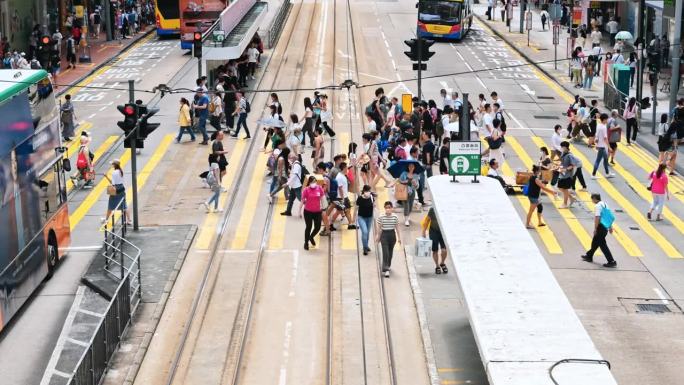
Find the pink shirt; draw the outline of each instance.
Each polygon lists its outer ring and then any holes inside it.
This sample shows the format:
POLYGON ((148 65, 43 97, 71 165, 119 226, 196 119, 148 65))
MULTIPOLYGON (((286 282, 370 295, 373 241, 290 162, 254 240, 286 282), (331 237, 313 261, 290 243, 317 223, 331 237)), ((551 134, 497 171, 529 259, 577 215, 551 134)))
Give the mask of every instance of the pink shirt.
POLYGON ((654 171, 649 175, 649 179, 652 181, 651 188, 652 193, 657 194, 665 194, 668 183, 668 178, 667 173, 665 170, 658 179, 654 171))
POLYGON ((302 203, 303 201, 305 211, 310 212, 317 213, 322 211, 321 206, 321 199, 325 194, 323 188, 316 183, 303 189, 302 194, 302 203))

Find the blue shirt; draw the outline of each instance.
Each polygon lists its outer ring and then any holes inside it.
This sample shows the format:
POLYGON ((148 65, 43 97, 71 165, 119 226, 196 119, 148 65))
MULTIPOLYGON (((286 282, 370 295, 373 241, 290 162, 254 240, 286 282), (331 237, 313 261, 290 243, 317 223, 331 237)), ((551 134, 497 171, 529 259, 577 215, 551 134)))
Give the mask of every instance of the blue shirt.
MULTIPOLYGON (((204 95, 200 97, 196 103, 197 106, 208 106, 209 100, 209 98, 205 95, 204 95)), ((199 118, 205 118, 205 120, 208 116, 208 108, 203 108, 205 109, 197 109, 197 114, 199 118)))

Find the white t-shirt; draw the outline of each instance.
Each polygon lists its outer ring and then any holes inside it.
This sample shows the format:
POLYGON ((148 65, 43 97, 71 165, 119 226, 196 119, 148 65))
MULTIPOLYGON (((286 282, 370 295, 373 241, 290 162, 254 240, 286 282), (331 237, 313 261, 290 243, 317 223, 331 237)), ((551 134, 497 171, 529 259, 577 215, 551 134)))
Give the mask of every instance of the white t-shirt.
POLYGON ((496 100, 492 100, 491 104, 498 103, 499 105, 499 111, 504 112, 502 111, 506 108, 505 107, 503 100, 499 97, 498 96, 496 100))
POLYGON ((288 187, 293 188, 297 188, 302 187, 301 179, 302 169, 300 162, 296 161, 292 166, 290 177, 288 180, 288 187))
POLYGON ((341 198, 347 198, 348 196, 348 181, 346 175, 345 175, 341 172, 339 172, 335 178, 338 184, 338 188, 342 188, 342 196, 339 197, 341 198))
POLYGON ((371 133, 377 131, 377 125, 375 121, 373 120, 372 120, 368 123, 367 128, 367 132, 371 133))
POLYGON ((443 108, 447 106, 447 105, 453 107, 453 101, 449 95, 447 95, 447 96, 443 98, 443 108))
POLYGON ((113 185, 119 185, 119 184, 123 185, 124 183, 124 179, 121 171, 117 170, 113 170, 111 179, 113 185))
POLYGON ((497 170, 490 167, 487 173, 488 176, 496 177, 500 176, 497 170))
POLYGON ((554 132, 551 139, 553 149, 560 151, 562 151, 561 148, 562 137, 561 136, 559 133, 554 132))
POLYGON ((594 216, 596 217, 600 217, 602 212, 603 208, 608 208, 607 204, 605 202, 601 201, 595 205, 594 212, 594 216))
POLYGON ((601 32, 597 30, 593 30, 595 31, 592 31, 590 36, 592 41, 592 44, 600 44, 602 36, 601 32))
POLYGON ((613 34, 618 32, 618 27, 619 27, 618 23, 614 20, 610 20, 606 25, 607 28, 609 33, 613 34))
POLYGON ((493 130, 493 116, 489 113, 485 113, 483 116, 483 125, 485 129, 486 129, 488 133, 487 136, 491 135, 491 131, 493 130))
POLYGON ((259 54, 258 48, 250 47, 247 52, 248 58, 248 62, 252 63, 257 62, 257 58, 259 54))
POLYGON ((596 147, 599 148, 605 148, 608 146, 607 135, 607 128, 605 124, 599 123, 597 124, 596 135, 596 147))

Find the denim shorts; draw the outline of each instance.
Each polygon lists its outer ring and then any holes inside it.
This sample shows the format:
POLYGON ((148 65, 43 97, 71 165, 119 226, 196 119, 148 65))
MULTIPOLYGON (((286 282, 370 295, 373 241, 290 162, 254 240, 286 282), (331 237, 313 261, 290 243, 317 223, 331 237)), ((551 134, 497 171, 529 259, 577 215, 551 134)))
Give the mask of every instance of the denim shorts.
POLYGON ((528 198, 530 202, 530 204, 538 204, 540 200, 540 198, 539 197, 533 198, 535 197, 528 197, 528 198))

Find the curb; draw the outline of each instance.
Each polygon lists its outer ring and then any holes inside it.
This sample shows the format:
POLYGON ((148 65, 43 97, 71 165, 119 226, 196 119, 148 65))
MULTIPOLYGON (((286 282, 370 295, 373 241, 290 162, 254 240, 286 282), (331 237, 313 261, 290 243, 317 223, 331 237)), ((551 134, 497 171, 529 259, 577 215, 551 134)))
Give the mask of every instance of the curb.
POLYGON ((172 273, 169 277, 166 283, 160 300, 155 307, 153 317, 155 325, 151 325, 149 329, 145 331, 141 342, 135 354, 133 362, 129 367, 126 375, 123 384, 133 384, 145 357, 150 344, 167 303, 178 276, 186 259, 193 241, 198 231, 198 227, 194 224, 188 233, 179 253, 172 273))
POLYGON ((420 327, 427 368, 431 385, 438 385, 441 383, 437 368, 435 355, 429 329, 429 325, 425 308, 422 297, 423 292, 420 286, 415 268, 413 257, 407 250, 408 246, 403 247, 411 289, 420 327))
MULTIPOLYGON (((556 77, 551 74, 545 69, 539 65, 525 53, 513 44, 498 31, 488 25, 488 24, 480 15, 474 14, 475 17, 494 34, 501 39, 513 50, 525 59, 533 66, 565 91, 571 95, 575 94, 570 90, 565 85, 558 81, 556 77)), ((640 134, 637 138, 636 142, 647 151, 656 157, 660 156, 657 148, 657 144, 652 143, 643 137, 644 134, 640 134)), ((680 175, 684 175, 684 166, 680 165, 675 165, 675 169, 680 175)), ((655 138, 655 136, 649 133, 645 134, 655 138)))
POLYGON ((92 75, 103 67, 110 64, 113 61, 119 56, 127 51, 142 39, 148 37, 152 32, 156 31, 156 27, 150 29, 150 30, 132 40, 128 45, 118 52, 118 53, 92 68, 90 71, 72 82, 67 86, 65 86, 54 95, 57 97, 61 96, 92 75))

